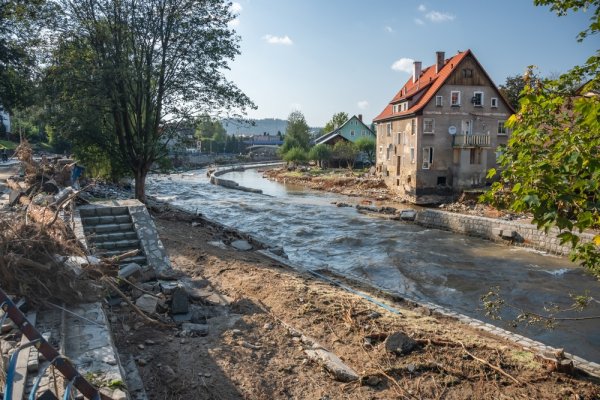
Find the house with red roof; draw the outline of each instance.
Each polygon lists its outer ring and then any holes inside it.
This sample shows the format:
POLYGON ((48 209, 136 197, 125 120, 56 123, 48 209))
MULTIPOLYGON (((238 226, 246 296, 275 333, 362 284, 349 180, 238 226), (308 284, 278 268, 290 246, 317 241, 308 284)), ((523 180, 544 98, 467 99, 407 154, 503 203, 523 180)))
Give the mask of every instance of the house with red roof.
POLYGON ((388 186, 406 200, 418 204, 438 203, 450 200, 465 189, 485 186, 487 170, 495 166, 498 148, 507 144, 510 132, 504 124, 514 111, 471 51, 465 50, 446 60, 444 52, 436 51, 436 63, 423 69, 420 61, 414 61, 413 75, 374 120, 377 135, 376 168, 388 186))

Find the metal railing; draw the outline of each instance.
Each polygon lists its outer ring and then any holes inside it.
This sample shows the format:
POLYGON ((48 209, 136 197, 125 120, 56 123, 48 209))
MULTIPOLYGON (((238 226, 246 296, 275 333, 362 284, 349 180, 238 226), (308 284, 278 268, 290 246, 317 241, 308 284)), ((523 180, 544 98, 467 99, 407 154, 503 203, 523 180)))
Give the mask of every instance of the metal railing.
POLYGON ((490 135, 486 134, 456 134, 453 138, 453 147, 489 147, 491 142, 490 139, 490 135))

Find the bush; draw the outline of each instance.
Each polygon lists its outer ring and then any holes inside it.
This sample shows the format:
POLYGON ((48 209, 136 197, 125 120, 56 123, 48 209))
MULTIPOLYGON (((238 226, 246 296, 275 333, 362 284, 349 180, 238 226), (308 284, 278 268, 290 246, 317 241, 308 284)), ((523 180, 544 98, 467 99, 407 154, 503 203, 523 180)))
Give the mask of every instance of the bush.
POLYGON ((308 157, 311 160, 316 161, 318 165, 322 168, 324 167, 324 164, 330 160, 332 155, 332 151, 331 147, 325 144, 319 144, 312 147, 309 152, 308 157))
POLYGON ((298 164, 304 163, 308 160, 308 156, 305 150, 299 147, 293 147, 286 152, 283 157, 284 161, 289 162, 287 163, 292 162, 298 164))

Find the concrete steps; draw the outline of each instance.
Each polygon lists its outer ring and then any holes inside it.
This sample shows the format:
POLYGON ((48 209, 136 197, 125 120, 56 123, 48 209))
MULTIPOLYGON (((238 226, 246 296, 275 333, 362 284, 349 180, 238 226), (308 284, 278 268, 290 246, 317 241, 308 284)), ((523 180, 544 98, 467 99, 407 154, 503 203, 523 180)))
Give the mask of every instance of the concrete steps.
POLYGON ((95 207, 81 208, 79 212, 84 233, 89 244, 91 252, 98 256, 108 257, 117 256, 130 251, 135 250, 139 251, 137 255, 121 260, 120 264, 122 265, 133 262, 143 266, 147 265, 147 258, 143 252, 141 244, 129 211, 128 207, 116 206, 114 207, 95 207))

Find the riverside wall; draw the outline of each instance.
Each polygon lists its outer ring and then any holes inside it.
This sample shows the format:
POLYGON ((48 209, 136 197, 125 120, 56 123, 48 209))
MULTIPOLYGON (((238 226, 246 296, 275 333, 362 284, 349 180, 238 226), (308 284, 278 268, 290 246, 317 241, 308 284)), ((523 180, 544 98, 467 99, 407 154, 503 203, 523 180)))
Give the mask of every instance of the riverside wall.
MULTIPOLYGON (((494 241, 533 248, 560 255, 568 255, 571 249, 569 245, 561 245, 560 240, 557 236, 561 232, 556 228, 551 228, 547 234, 542 230, 538 230, 536 225, 531 224, 520 221, 512 221, 460 214, 443 211, 426 209, 417 212, 414 222, 425 227, 446 230, 466 235, 479 237, 494 241)), ((581 241, 585 243, 592 241, 594 234, 583 233, 579 235, 581 241)))

